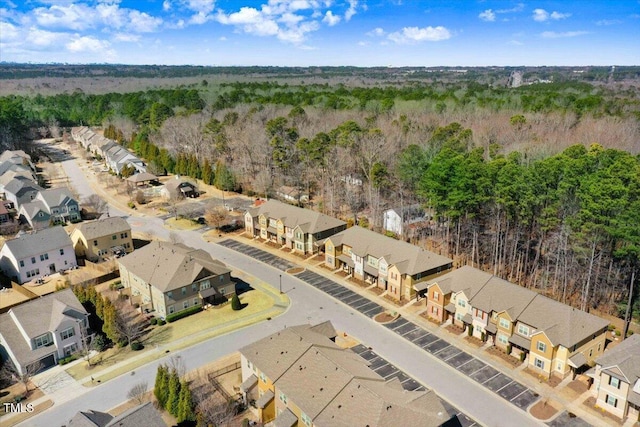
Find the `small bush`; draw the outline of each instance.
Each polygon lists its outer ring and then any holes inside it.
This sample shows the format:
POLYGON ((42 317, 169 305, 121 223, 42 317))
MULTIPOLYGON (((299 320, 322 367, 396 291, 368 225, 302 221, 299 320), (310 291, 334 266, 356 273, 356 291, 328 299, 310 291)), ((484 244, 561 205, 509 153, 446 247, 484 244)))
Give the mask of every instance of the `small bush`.
POLYGON ((473 334, 473 326, 471 325, 470 324, 467 328, 467 332, 469 337, 471 337, 473 334))
POLYGON ((526 354, 523 352, 521 352, 520 354, 520 358, 519 356, 521 362, 525 362, 524 361, 526 357, 526 354))
POLYGON ((613 324, 609 324, 607 328, 609 330, 607 331, 611 331, 615 330, 615 326, 613 324))
POLYGON ((135 203, 130 201, 131 202, 128 202, 127 206, 132 209, 135 209, 135 203))
POLYGON ((622 335, 622 332, 619 330, 615 330, 615 334, 618 338, 619 337, 622 335))
POLYGON ((200 305, 198 306, 191 307, 185 310, 167 316, 166 321, 170 323, 180 319, 199 312, 203 309, 200 305))
POLYGON ((109 285, 110 290, 116 290, 124 288, 124 287, 121 282, 122 281, 117 281, 109 285))
POLYGON ((150 320, 150 324, 152 325, 156 325, 158 323, 158 319, 156 317, 152 317, 150 320))
POLYGON ((102 334, 96 334, 91 344, 92 344, 93 349, 94 349, 99 352, 103 351, 107 346, 107 344, 106 337, 102 334))
POLYGON ((481 341, 485 342, 486 340, 486 334, 485 332, 481 332, 481 341))
POLYGON ((248 427, 249 425, 249 419, 245 418, 242 421, 242 427, 248 427))
POLYGON ((142 343, 136 341, 131 343, 131 349, 134 351, 139 351, 143 349, 144 347, 142 343))
POLYGON ((242 305, 238 296, 236 295, 238 294, 234 294, 231 301, 232 309, 233 310, 235 311, 240 310, 242 309, 242 305))
POLYGON ((166 324, 167 322, 165 320, 161 319, 160 318, 157 322, 158 327, 159 326, 162 326, 166 324))
POLYGON ((506 353, 510 355, 512 351, 512 345, 510 344, 506 346, 506 353))
POLYGON ((78 359, 78 355, 76 354, 61 358, 63 359, 59 359, 58 364, 61 366, 65 365, 73 361, 78 359))

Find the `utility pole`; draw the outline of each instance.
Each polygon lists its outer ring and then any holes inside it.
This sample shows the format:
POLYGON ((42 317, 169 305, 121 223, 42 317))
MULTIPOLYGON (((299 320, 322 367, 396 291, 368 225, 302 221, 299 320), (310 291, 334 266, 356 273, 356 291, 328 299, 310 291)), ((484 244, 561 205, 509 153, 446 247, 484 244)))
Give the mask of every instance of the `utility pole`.
POLYGON ((279 277, 279 289, 281 295, 282 293, 282 274, 280 274, 279 277))

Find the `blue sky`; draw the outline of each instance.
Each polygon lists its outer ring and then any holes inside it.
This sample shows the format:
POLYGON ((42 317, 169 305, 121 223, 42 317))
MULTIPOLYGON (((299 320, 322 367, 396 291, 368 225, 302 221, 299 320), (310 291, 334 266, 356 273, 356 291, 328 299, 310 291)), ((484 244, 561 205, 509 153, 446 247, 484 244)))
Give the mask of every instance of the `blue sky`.
POLYGON ((580 65, 640 65, 640 0, 493 1, 487 0, 430 1, 412 0, 103 0, 96 1, 41 0, 0 0, 0 61, 29 62, 158 64, 307 66, 312 65, 401 66, 580 65))

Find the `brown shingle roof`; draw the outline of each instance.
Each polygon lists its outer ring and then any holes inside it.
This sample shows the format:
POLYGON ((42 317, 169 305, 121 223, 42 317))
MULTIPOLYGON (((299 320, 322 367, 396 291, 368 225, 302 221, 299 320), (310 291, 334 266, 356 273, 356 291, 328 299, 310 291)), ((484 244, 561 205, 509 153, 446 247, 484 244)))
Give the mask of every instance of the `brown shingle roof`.
POLYGON ((186 286, 197 280, 212 276, 222 275, 231 272, 224 263, 214 259, 204 250, 191 248, 181 244, 175 244, 167 242, 155 241, 118 260, 119 264, 123 265, 126 269, 161 291, 165 292, 186 286))
POLYGON ((263 214, 271 218, 282 219, 286 227, 293 228, 300 226, 304 232, 313 234, 338 227, 347 225, 344 221, 329 216, 315 211, 296 207, 291 205, 274 200, 270 200, 257 207, 250 210, 251 214, 255 217, 263 214))
POLYGON ((617 367, 626 378, 632 387, 640 380, 640 334, 634 334, 611 349, 606 350, 603 355, 596 359, 596 363, 602 366, 603 369, 617 367))
POLYGON ((76 230, 81 233, 88 240, 96 239, 102 237, 124 232, 130 232, 131 228, 124 218, 118 217, 109 217, 105 218, 86 222, 77 225, 76 230))

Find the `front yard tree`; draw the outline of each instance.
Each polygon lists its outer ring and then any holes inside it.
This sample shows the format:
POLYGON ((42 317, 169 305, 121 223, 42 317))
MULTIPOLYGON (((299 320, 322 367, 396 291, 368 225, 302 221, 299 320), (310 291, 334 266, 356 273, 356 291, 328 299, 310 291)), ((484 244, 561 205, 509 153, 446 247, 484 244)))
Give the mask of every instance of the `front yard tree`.
POLYGON ((139 337, 144 329, 144 326, 136 311, 129 305, 123 302, 121 302, 117 307, 115 319, 115 326, 119 336, 127 339, 127 345, 131 346, 132 341, 139 337))
POLYGON ((228 213, 226 209, 222 207, 218 206, 213 208, 207 209, 205 215, 205 219, 208 224, 214 226, 218 230, 225 221, 228 217, 228 213))
POLYGON ((178 411, 176 417, 178 423, 185 421, 195 421, 195 415, 193 409, 193 403, 191 391, 187 382, 183 381, 180 388, 179 403, 178 411))
POLYGON ((145 400, 145 395, 149 384, 145 381, 143 381, 136 384, 129 390, 127 394, 127 398, 134 401, 136 404, 141 405, 145 400))
POLYGON ((232 306, 232 310, 236 311, 241 309, 242 307, 240 300, 237 294, 234 294, 232 298, 231 304, 232 306))
POLYGON ((166 405, 168 398, 168 392, 169 372, 166 365, 162 364, 158 366, 156 376, 154 388, 154 394, 158 402, 158 406, 164 409, 166 405))
POLYGON ((168 395, 165 409, 172 415, 176 416, 178 412, 180 399, 180 392, 181 386, 179 376, 176 370, 172 369, 169 373, 168 390, 168 395))

